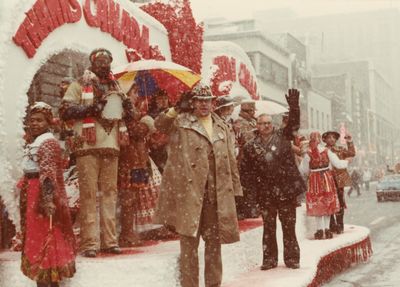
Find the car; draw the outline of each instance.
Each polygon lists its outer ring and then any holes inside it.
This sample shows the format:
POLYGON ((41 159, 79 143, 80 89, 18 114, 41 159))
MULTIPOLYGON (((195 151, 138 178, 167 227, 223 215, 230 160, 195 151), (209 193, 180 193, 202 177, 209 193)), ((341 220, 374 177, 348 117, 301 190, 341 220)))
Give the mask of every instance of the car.
POLYGON ((387 175, 382 178, 378 183, 376 189, 377 201, 379 202, 388 200, 389 201, 400 201, 400 174, 394 174, 392 175, 387 175))

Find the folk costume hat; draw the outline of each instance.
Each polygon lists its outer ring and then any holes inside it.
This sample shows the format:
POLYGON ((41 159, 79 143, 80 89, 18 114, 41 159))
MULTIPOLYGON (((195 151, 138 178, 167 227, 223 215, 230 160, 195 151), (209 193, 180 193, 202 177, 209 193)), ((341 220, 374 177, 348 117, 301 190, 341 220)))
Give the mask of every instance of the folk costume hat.
POLYGON ((322 139, 325 143, 326 138, 330 135, 333 135, 337 141, 340 137, 340 134, 338 132, 334 131, 328 131, 324 133, 323 132, 322 139))

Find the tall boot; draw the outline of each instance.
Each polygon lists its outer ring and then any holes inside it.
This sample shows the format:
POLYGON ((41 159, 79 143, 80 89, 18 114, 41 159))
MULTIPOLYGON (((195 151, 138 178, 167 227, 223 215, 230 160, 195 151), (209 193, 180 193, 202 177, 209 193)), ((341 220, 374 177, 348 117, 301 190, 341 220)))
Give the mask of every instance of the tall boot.
POLYGON ((335 232, 336 233, 338 229, 338 225, 336 221, 335 215, 331 215, 330 217, 329 230, 330 228, 331 232, 335 232))
POLYGON ((140 244, 139 236, 133 232, 134 212, 134 208, 133 206, 134 200, 132 191, 128 192, 123 192, 121 195, 121 209, 120 216, 121 232, 119 238, 119 247, 131 247, 140 244))
POLYGON ((338 235, 339 234, 343 233, 344 229, 344 207, 341 207, 339 212, 337 213, 336 214, 337 227, 336 231, 338 235))
POLYGON ((49 284, 45 283, 37 282, 37 287, 49 287, 49 284))

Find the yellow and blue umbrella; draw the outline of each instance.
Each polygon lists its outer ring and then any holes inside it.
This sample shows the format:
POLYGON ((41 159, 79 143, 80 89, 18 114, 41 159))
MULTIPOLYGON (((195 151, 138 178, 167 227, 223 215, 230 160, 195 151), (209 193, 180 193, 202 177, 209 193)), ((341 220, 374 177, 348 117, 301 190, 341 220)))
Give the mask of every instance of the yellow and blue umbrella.
POLYGON ((152 96, 158 89, 162 89, 167 92, 172 103, 176 102, 182 92, 189 90, 197 83, 200 81, 201 77, 188 68, 172 62, 153 60, 140 60, 115 69, 113 71, 115 76, 120 83, 131 85, 134 84, 138 86, 138 96, 152 96))

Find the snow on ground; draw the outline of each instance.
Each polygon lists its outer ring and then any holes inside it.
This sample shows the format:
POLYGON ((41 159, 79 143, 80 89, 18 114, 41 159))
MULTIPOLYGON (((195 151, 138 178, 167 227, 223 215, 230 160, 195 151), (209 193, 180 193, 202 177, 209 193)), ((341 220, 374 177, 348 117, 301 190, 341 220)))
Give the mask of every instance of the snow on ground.
POLYGON ((260 287, 264 286, 273 287, 304 287, 311 283, 317 271, 317 266, 320 259, 324 256, 345 246, 348 246, 358 242, 369 236, 369 231, 367 228, 353 225, 345 225, 345 232, 340 235, 334 235, 334 238, 330 240, 313 240, 305 238, 299 242, 301 252, 300 269, 294 270, 286 268, 281 257, 279 260, 278 268, 272 270, 264 271, 259 270, 258 266, 246 274, 239 276, 231 282, 224 284, 225 287, 234 287, 245 286, 260 287))
MULTIPOLYGON (((307 233, 305 229, 307 225, 303 216, 305 210, 298 208, 298 222, 297 226, 301 251, 301 268, 297 270, 288 269, 284 266, 282 258, 282 235, 279 227, 277 231, 280 255, 278 268, 267 271, 258 270, 262 260, 261 242, 262 226, 241 233, 241 242, 222 246, 224 270, 223 286, 228 287, 244 286, 293 287, 307 286, 312 280, 316 272, 319 259, 323 256, 341 247, 358 242, 368 236, 369 230, 362 227, 346 225, 345 233, 330 240, 315 241, 307 239, 307 233)), ((69 287, 99 287, 103 286, 124 287, 128 286, 143 287, 161 287, 178 286, 177 266, 179 251, 179 241, 168 241, 154 245, 134 248, 131 255, 126 255, 103 257, 92 259, 77 257, 77 272, 74 278, 64 282, 62 286, 69 287)), ((0 287, 10 286, 19 287, 35 287, 34 283, 22 275, 19 268, 20 260, 20 254, 16 252, 2 252, 0 256, 0 287)), ((201 243, 199 253, 201 282, 200 286, 204 286, 203 276, 204 264, 203 256, 205 247, 201 243)))

